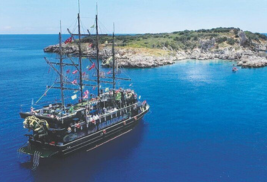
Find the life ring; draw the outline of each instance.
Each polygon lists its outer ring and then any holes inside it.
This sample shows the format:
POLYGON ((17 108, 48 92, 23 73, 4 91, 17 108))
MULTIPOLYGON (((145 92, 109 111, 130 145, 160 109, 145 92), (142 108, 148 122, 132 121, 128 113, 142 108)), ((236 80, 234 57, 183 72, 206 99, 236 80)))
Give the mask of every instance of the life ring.
POLYGON ((52 141, 48 144, 51 145, 55 146, 55 141, 52 141))
POLYGON ((106 134, 106 130, 103 130, 103 134, 106 134))
POLYGON ((75 127, 79 129, 81 127, 80 123, 78 123, 74 126, 77 126, 75 127))
POLYGON ((135 116, 134 119, 137 120, 137 116, 135 116))

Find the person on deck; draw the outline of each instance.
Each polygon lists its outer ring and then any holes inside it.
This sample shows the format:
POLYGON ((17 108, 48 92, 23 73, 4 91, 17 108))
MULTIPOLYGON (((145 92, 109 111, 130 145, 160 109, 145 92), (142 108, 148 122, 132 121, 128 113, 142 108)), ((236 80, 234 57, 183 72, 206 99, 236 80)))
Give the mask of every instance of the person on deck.
POLYGON ((125 91, 122 90, 121 92, 121 96, 122 106, 123 108, 125 104, 125 91))

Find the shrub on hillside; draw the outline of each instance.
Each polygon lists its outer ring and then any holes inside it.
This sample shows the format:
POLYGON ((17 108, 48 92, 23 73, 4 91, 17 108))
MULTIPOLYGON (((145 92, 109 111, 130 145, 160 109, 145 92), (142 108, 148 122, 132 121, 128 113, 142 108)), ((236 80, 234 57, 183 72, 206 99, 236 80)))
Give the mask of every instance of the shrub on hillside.
POLYGON ((229 45, 234 45, 235 44, 235 40, 233 38, 229 38, 228 37, 227 42, 229 45))
POLYGON ((218 37, 217 39, 216 37, 216 42, 219 44, 224 42, 227 41, 227 37, 218 37))

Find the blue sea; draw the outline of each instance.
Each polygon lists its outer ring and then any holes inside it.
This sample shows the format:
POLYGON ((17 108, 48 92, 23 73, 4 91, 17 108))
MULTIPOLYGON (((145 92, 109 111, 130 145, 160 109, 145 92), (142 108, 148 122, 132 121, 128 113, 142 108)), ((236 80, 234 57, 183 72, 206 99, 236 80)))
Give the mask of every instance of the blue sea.
MULTIPOLYGON (((0 112, 0 181, 44 181, 124 181, 170 181, 193 182, 210 182, 231 181, 236 182, 257 181, 267 181, 267 68, 253 69, 239 69, 237 73, 232 73, 233 62, 221 60, 198 61, 194 60, 180 61, 173 65, 148 69, 122 69, 124 75, 133 78, 131 82, 120 83, 119 87, 125 87, 132 82, 132 87, 141 96, 141 100, 146 100, 151 107, 150 111, 133 131, 88 153, 85 149, 65 158, 57 158, 49 162, 41 162, 40 166, 34 171, 24 163, 29 157, 17 154, 17 149, 25 143, 27 139, 24 135, 29 132, 21 126, 23 121, 19 116, 19 111, 29 108, 33 98, 35 103, 44 92, 47 85, 52 83, 55 74, 44 61, 43 56, 53 60, 56 55, 44 53, 42 49, 47 46, 58 43, 58 35, 0 35, 0 101, 1 105, 0 112)), ((60 98, 59 91, 51 90, 40 102, 40 104, 60 98)), ((64 39, 69 38, 65 34, 64 39)))

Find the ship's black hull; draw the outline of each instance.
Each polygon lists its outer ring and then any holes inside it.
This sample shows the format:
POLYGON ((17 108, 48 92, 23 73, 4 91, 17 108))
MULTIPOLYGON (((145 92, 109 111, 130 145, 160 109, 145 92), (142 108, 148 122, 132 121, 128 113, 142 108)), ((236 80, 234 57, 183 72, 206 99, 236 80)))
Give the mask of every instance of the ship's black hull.
POLYGON ((33 155, 35 151, 38 151, 42 153, 40 158, 51 157, 59 157, 68 155, 77 151, 81 149, 91 150, 108 142, 132 130, 149 110, 149 108, 141 113, 135 116, 115 124, 95 132, 91 134, 75 140, 66 144, 62 146, 57 146, 46 144, 42 144, 38 142, 32 141, 30 141, 31 145, 29 146, 31 147, 30 151, 24 150, 23 149, 24 147, 19 150, 22 152, 31 155, 33 155), (49 151, 49 155, 45 155, 43 154, 49 151))

